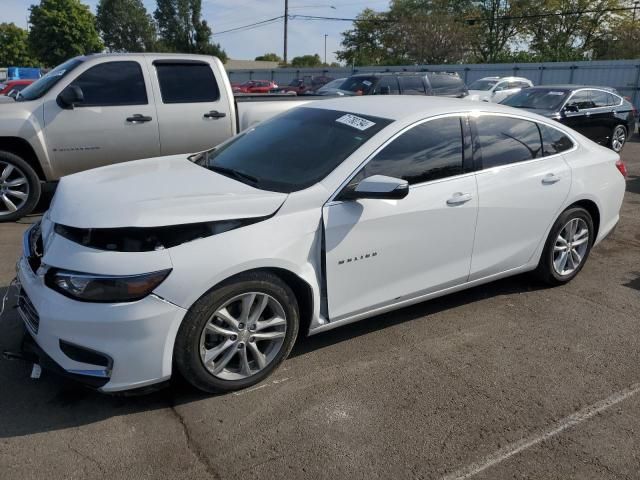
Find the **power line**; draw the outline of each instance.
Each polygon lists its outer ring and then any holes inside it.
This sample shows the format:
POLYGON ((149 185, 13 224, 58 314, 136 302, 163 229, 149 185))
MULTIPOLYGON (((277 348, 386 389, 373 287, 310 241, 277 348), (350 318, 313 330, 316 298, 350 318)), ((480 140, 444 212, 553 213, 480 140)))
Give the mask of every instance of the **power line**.
POLYGON ((244 25, 214 33, 213 36, 217 36, 223 34, 235 32, 243 30, 248 30, 259 27, 276 22, 283 18, 284 18, 284 14, 279 16, 275 17, 256 22, 250 24, 244 25))

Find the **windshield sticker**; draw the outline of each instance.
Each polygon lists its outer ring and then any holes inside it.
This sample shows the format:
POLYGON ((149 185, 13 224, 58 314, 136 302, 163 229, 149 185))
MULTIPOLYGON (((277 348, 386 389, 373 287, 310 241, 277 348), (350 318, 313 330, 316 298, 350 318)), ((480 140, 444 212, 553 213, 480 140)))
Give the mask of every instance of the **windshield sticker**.
POLYGON ((372 82, 367 80, 363 80, 362 83, 363 84, 367 86, 371 86, 372 84, 372 82))
POLYGON ((550 95, 556 95, 561 96, 559 95, 563 95, 566 93, 559 91, 551 91, 547 93, 550 95))
POLYGON ((336 120, 336 122, 353 127, 361 131, 367 130, 369 128, 375 125, 375 122, 370 121, 366 119, 350 114, 346 114, 336 120))

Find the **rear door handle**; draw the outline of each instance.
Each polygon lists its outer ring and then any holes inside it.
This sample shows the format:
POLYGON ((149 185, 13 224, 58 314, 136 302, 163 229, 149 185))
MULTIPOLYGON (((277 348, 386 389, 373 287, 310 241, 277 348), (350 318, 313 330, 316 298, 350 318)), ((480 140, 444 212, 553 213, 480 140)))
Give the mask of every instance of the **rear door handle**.
POLYGON ((144 116, 140 114, 134 114, 133 116, 129 117, 126 118, 126 121, 132 123, 142 123, 152 121, 152 117, 148 116, 144 116))
POLYGON ((472 199, 472 195, 468 193, 456 192, 452 197, 448 199, 446 203, 450 206, 454 206, 461 205, 471 200, 472 199))
POLYGON ((219 112, 215 110, 213 110, 204 114, 204 118, 221 118, 226 117, 226 113, 222 112, 219 112))
POLYGON ((552 173, 546 175, 546 176, 542 178, 542 184, 547 185, 555 184, 561 180, 561 177, 559 177, 552 173))

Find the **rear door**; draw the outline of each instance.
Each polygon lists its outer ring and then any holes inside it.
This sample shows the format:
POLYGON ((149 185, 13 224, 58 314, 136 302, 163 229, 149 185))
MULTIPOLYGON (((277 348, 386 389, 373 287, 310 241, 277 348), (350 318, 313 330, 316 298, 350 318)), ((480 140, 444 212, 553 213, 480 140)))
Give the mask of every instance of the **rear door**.
POLYGON ((590 120, 593 126, 591 126, 595 140, 600 143, 606 144, 608 141, 617 123, 615 111, 613 97, 611 93, 600 90, 591 90, 591 97, 594 107, 591 111, 590 120))
POLYGON ((562 123, 572 128, 591 139, 596 139, 597 135, 594 129, 594 124, 591 120, 594 105, 591 98, 591 90, 578 90, 570 97, 565 106, 564 116, 562 123), (570 111, 566 110, 567 107, 577 109, 577 111, 570 111))
POLYGON ((473 174, 465 169, 465 161, 470 155, 469 143, 463 141, 461 123, 467 120, 456 115, 430 120, 413 127, 397 137, 374 156, 356 175, 350 184, 373 175, 386 175, 407 180, 411 186, 408 196, 400 200, 330 201, 324 208, 327 290, 330 317, 332 321, 465 282, 468 278, 477 212, 476 184, 473 174))
POLYGON ((196 152, 213 147, 232 136, 234 131, 231 99, 227 95, 223 80, 220 76, 224 71, 220 63, 215 63, 221 67, 214 70, 209 62, 197 60, 165 59, 155 59, 149 66, 153 73, 160 137, 162 155, 196 152))
POLYGON ((148 75, 143 58, 123 57, 127 60, 104 61, 73 73, 73 78, 60 89, 72 84, 81 88, 85 100, 71 109, 63 109, 58 105, 54 96, 48 96, 44 104, 45 133, 50 155, 54 160, 56 176, 61 176, 113 163, 157 156, 160 152, 158 122, 148 75))
MULTIPOLYGON (((542 133, 537 124, 531 121, 503 115, 484 114, 474 117, 476 139, 480 149, 482 169, 476 173, 479 203, 479 211, 471 266, 470 281, 507 271, 528 264, 547 231, 558 215, 571 186, 571 171, 560 152, 574 147, 569 138, 560 133, 560 139, 546 140, 543 148, 542 133)), ((560 132, 552 127, 544 127, 545 139, 550 136, 545 131, 560 132)))

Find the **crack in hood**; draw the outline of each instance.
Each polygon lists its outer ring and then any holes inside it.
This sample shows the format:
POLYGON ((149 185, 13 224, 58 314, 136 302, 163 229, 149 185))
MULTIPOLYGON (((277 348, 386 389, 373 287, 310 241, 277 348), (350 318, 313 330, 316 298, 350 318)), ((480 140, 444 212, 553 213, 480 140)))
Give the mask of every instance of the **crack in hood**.
POLYGON ((60 180, 48 216, 53 222, 72 227, 86 228, 152 227, 268 216, 274 213, 285 201, 287 194, 260 190, 194 164, 184 154, 134 161, 95 169, 64 177, 60 180))

